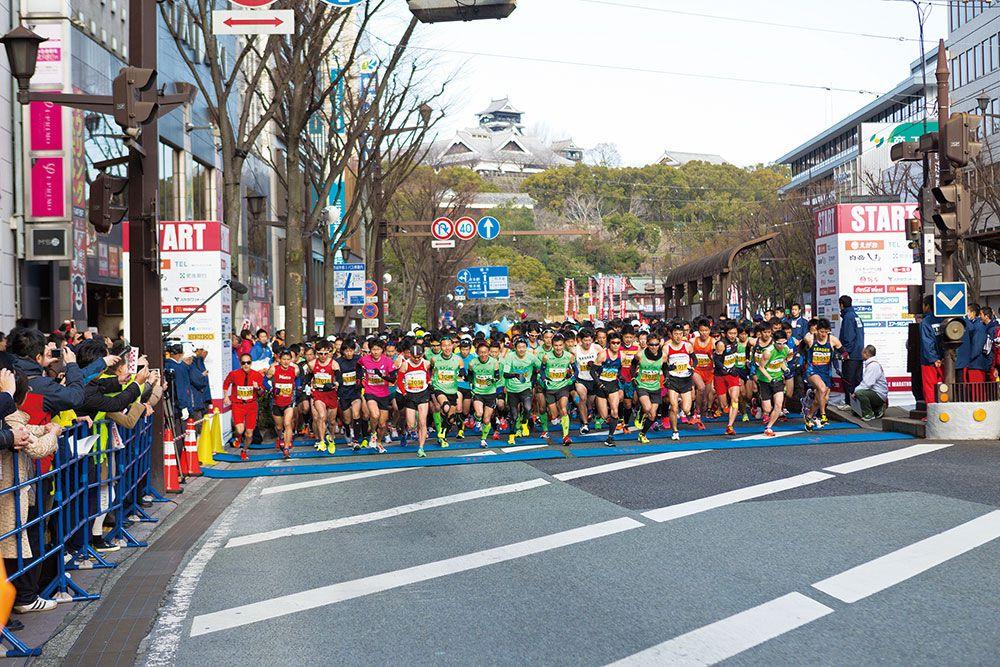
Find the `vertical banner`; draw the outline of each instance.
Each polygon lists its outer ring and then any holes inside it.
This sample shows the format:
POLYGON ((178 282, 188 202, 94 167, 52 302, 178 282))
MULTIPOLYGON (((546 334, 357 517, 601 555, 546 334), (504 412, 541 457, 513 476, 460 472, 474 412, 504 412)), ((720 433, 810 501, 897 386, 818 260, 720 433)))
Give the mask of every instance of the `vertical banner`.
MULTIPOLYGON (((71 318, 81 327, 85 327, 88 319, 87 306, 87 255, 89 240, 87 229, 87 206, 86 159, 84 142, 80 140, 73 143, 71 188, 72 192, 72 231, 74 250, 70 264, 71 318)), ((84 113, 79 110, 72 111, 73 134, 77 137, 84 137, 84 113)))
POLYGON ((865 330, 865 343, 876 346, 878 358, 884 368, 890 391, 890 401, 894 393, 903 401, 910 401, 910 377, 906 370, 906 350, 907 328, 914 318, 908 311, 908 286, 921 283, 921 266, 914 264, 906 233, 906 220, 920 216, 917 203, 879 203, 875 204, 841 204, 819 211, 816 215, 816 239, 817 317, 831 319, 835 333, 839 332, 840 311, 838 303, 840 295, 849 295, 865 330))
MULTIPOLYGON (((214 404, 221 410, 223 394, 222 385, 225 377, 232 369, 230 334, 232 327, 231 289, 224 282, 231 277, 228 227, 217 221, 160 221, 159 236, 161 274, 161 320, 163 325, 172 328, 189 314, 193 315, 172 335, 190 348, 204 348, 208 353, 205 360, 214 404)), ((223 420, 224 439, 228 438, 230 419, 227 412, 223 420)))

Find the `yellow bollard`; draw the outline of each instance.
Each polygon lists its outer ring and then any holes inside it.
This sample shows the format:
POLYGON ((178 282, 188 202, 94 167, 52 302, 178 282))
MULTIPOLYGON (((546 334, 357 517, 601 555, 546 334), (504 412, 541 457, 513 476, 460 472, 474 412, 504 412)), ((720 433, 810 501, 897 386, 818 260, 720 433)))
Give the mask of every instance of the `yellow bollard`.
POLYGON ((211 440, 213 447, 213 451, 216 453, 224 453, 225 449, 222 441, 221 422, 220 412, 218 408, 215 408, 211 422, 211 440))

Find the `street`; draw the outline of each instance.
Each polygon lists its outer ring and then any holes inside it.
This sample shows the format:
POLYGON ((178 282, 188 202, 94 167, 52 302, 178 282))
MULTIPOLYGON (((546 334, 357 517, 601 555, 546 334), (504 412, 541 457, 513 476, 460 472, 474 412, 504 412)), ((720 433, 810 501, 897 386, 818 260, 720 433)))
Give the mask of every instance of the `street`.
POLYGON ((1000 581, 995 565, 1000 557, 1000 494, 991 471, 998 453, 990 444, 930 443, 914 440, 880 441, 881 433, 865 432, 868 441, 797 446, 749 439, 747 448, 713 449, 719 439, 699 440, 704 449, 655 454, 384 470, 328 475, 261 477, 252 480, 190 554, 146 646, 145 663, 189 665, 238 661, 310 664, 621 664, 709 664, 730 658, 738 664, 987 664, 994 659, 1000 634, 994 622, 1000 581))

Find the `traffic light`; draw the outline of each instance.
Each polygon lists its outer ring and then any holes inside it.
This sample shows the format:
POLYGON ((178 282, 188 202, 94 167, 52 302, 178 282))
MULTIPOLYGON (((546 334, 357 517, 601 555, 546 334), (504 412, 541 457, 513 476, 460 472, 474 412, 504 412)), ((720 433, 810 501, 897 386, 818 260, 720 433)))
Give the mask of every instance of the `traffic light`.
POLYGON ((932 188, 932 193, 939 206, 938 210, 933 215, 933 219, 938 228, 944 231, 949 231, 962 234, 971 228, 971 207, 970 196, 966 188, 958 183, 943 184, 932 188))
POLYGON ((941 129, 941 147, 946 157, 951 164, 957 167, 967 166, 981 151, 983 145, 979 142, 978 131, 981 121, 981 117, 966 113, 953 114, 946 122, 941 129))
POLYGON ((908 246, 911 250, 913 255, 913 262, 919 264, 923 263, 923 237, 922 221, 917 218, 912 218, 907 220, 907 230, 908 246))
POLYGON ((133 138, 138 135, 140 126, 150 122, 155 116, 158 106, 155 102, 138 101, 138 93, 148 90, 155 85, 156 73, 155 69, 148 69, 133 67, 123 67, 113 82, 112 88, 113 98, 113 113, 116 123, 123 128, 126 134, 133 138))
POLYGON ((101 172, 90 185, 88 218, 91 225, 100 233, 108 233, 114 225, 121 223, 127 213, 127 206, 123 200, 128 181, 126 178, 114 176, 101 172))

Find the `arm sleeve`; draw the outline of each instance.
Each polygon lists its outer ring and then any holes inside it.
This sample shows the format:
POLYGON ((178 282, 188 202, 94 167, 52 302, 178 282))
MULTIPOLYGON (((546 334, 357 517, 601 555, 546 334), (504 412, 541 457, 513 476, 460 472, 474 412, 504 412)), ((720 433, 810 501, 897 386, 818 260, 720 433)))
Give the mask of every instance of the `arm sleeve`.
POLYGON ((14 413, 17 409, 12 397, 8 392, 0 392, 0 420, 4 419, 9 415, 14 413))
POLYGON ((76 363, 66 364, 65 371, 66 385, 61 385, 53 382, 46 387, 43 393, 43 406, 46 412, 53 415, 66 410, 76 409, 83 403, 85 396, 82 371, 76 363))
POLYGON ((86 397, 83 402, 81 411, 85 413, 98 412, 119 412, 128 408, 135 400, 139 398, 141 391, 140 385, 133 383, 128 386, 125 390, 115 396, 108 396, 95 392, 86 397))
POLYGON ((86 367, 82 369, 83 380, 84 384, 88 383, 99 376, 107 367, 102 357, 95 360, 86 367))
POLYGON ((2 426, 0 426, 0 450, 12 450, 14 442, 13 432, 4 422, 2 426))
POLYGON ((108 414, 108 418, 119 425, 129 429, 134 428, 145 413, 145 406, 141 403, 136 403, 130 407, 126 412, 114 412, 108 414))

